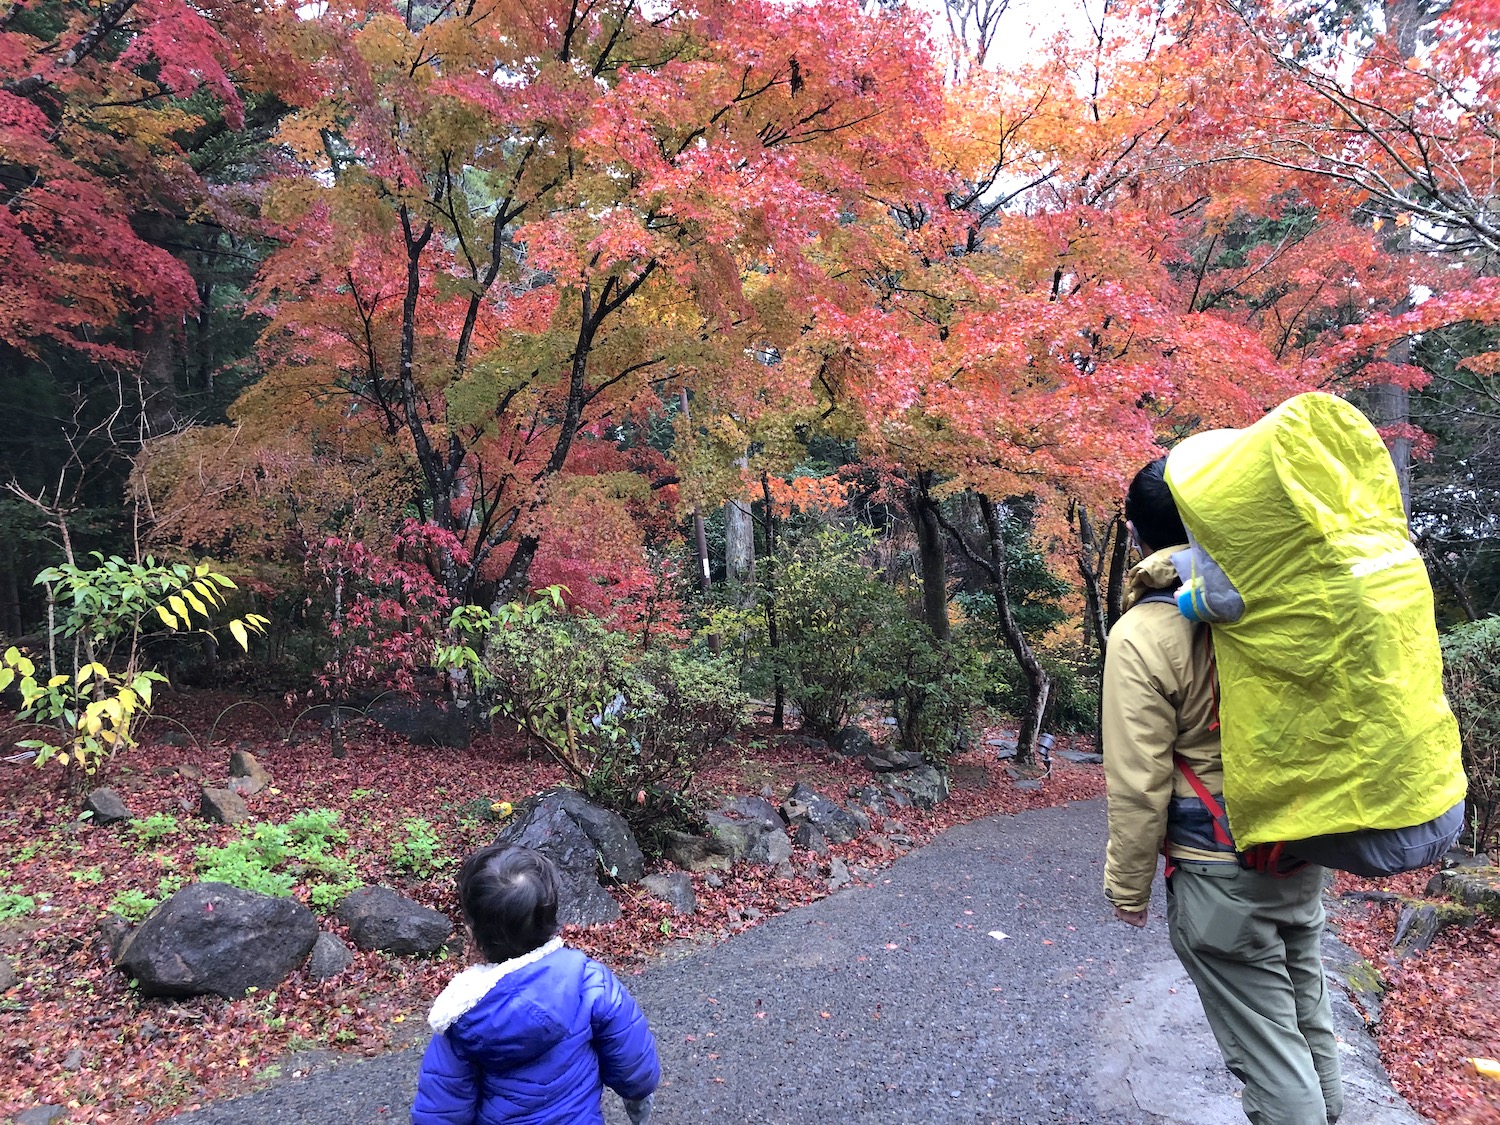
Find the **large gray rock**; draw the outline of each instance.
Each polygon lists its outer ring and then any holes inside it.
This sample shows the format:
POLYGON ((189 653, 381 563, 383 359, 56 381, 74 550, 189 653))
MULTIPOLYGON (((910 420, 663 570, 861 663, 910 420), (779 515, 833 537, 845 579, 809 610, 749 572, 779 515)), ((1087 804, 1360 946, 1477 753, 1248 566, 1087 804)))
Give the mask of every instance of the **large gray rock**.
POLYGON ((861 757, 875 752, 877 748, 872 736, 861 727, 851 725, 841 729, 832 736, 830 743, 834 750, 846 757, 861 757))
POLYGON ((1097 752, 1069 749, 1056 751, 1055 756, 1076 764, 1103 764, 1103 755, 1097 752))
POLYGON ((571 789, 557 788, 528 799, 518 807, 494 841, 499 844, 527 846, 547 854, 557 866, 564 889, 558 917, 564 923, 587 925, 608 923, 619 917, 620 906, 601 884, 601 879, 617 883, 637 882, 644 874, 644 858, 629 826, 619 815, 593 805, 571 789))
POLYGON ((883 746, 874 749, 864 757, 864 765, 874 773, 885 773, 918 768, 925 764, 925 760, 920 753, 904 751, 892 746, 883 746))
POLYGON ((230 755, 229 768, 230 781, 228 787, 242 796, 253 795, 272 785, 272 776, 251 752, 243 750, 236 750, 230 755))
POLYGON ((324 931, 318 934, 308 962, 308 977, 315 981, 323 981, 332 978, 345 970, 353 962, 353 953, 346 944, 332 933, 324 931))
POLYGON ((904 794, 916 807, 929 809, 948 798, 950 790, 946 775, 931 765, 925 765, 918 768, 887 774, 883 779, 887 787, 894 793, 904 794))
POLYGON ((414 745, 436 746, 462 749, 469 745, 475 729, 474 707, 459 707, 453 700, 432 698, 410 699, 388 696, 371 704, 365 711, 366 716, 384 728, 405 738, 414 745))
POLYGON ((711 838, 732 858, 763 866, 776 866, 791 857, 791 843, 773 806, 759 798, 742 798, 749 806, 754 816, 742 817, 725 812, 710 813, 706 818, 711 838))
POLYGON ((85 801, 85 810, 90 813, 92 822, 97 825, 104 825, 120 821, 133 819, 134 815, 114 788, 100 787, 89 793, 85 801))
POLYGON ((829 855, 829 844, 823 833, 815 825, 803 820, 798 822, 793 831, 792 838, 797 847, 808 850, 821 857, 829 855))
POLYGON ((685 872, 673 872, 645 876, 640 882, 641 886, 654 896, 670 905, 676 914, 693 914, 697 909, 697 901, 690 877, 685 872))
POLYGON ((435 954, 447 943, 453 928, 450 919, 443 913, 426 907, 389 888, 369 885, 352 892, 339 905, 335 915, 349 927, 350 937, 359 949, 376 950, 403 956, 425 956, 435 954))
POLYGON ((1490 866, 1467 866, 1439 871, 1427 885, 1427 895, 1446 895, 1471 908, 1500 918, 1500 867, 1490 866))
POLYGON ((805 784, 798 782, 782 806, 789 824, 795 826, 798 821, 805 821, 818 828, 830 843, 844 843, 853 839, 863 830, 869 827, 869 819, 862 813, 839 805, 805 784))
POLYGON ((1473 924, 1474 914, 1466 908, 1452 904, 1406 903, 1399 914, 1392 946, 1399 960, 1428 948, 1440 931, 1451 926, 1473 924))
POLYGON ((688 872, 727 871, 732 867, 732 860, 723 846, 710 837, 701 837, 668 829, 664 834, 663 857, 672 863, 688 872))
POLYGON ((868 811, 878 816, 885 817, 890 815, 888 805, 889 795, 885 790, 873 785, 868 785, 856 788, 851 788, 848 792, 849 798, 868 811))
POLYGON ((762 796, 743 796, 736 798, 730 809, 740 817, 757 821, 769 829, 784 829, 785 825, 779 811, 771 801, 762 796))
POLYGON ((183 888, 151 912, 122 942, 117 966, 139 982, 140 993, 147 996, 188 996, 214 994, 231 1000, 244 995, 249 988, 272 989, 305 960, 317 939, 318 924, 310 911, 294 899, 268 896, 220 883, 195 883, 183 888))
POLYGON ((241 823, 249 818, 249 811, 242 796, 230 790, 206 787, 202 791, 200 802, 200 814, 203 818, 220 824, 233 825, 241 823))

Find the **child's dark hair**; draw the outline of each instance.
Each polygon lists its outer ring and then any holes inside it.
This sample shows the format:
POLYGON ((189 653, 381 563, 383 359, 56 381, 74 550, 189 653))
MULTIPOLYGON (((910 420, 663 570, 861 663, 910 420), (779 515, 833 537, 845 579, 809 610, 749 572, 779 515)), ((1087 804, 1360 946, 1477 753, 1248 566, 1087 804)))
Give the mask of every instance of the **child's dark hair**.
POLYGON ((466 859, 457 878, 460 903, 477 945, 489 962, 496 963, 523 955, 544 944, 557 933, 559 881, 556 869, 550 858, 531 848, 496 844, 477 850, 466 859))
POLYGON ((1134 526, 1142 548, 1146 553, 1188 542, 1188 537, 1170 489, 1165 480, 1166 456, 1153 461, 1140 470, 1131 482, 1124 505, 1125 516, 1134 526))

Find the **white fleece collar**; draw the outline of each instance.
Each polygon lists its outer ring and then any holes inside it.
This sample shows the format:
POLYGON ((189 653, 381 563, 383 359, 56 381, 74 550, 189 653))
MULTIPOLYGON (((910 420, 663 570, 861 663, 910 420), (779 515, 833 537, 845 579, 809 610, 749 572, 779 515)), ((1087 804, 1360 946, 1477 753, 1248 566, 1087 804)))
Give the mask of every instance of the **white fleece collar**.
POLYGON ((554 937, 543 945, 523 955, 500 963, 486 963, 473 966, 463 971, 450 982, 436 1000, 429 1013, 428 1022, 434 1033, 442 1034, 458 1019, 479 1003, 502 978, 536 962, 564 947, 562 937, 554 937))

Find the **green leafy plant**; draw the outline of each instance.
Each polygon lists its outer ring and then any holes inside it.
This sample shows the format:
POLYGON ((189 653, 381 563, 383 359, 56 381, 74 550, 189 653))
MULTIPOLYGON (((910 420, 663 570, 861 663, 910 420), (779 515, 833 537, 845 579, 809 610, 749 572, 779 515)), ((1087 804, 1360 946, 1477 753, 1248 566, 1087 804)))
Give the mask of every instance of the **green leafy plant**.
POLYGON ((736 640, 743 655, 745 686, 765 698, 779 683, 798 707, 805 727, 826 738, 845 725, 855 705, 884 691, 890 656, 889 626, 906 618, 906 608, 894 590, 864 561, 872 546, 872 535, 865 529, 850 531, 821 524, 784 539, 772 561, 775 582, 758 588, 756 604, 749 609, 724 608, 713 613, 707 631, 736 640))
POLYGON ((149 845, 155 844, 179 831, 179 823, 176 817, 165 813, 153 813, 135 820, 129 825, 129 830, 142 844, 149 845))
POLYGON ((298 813, 283 824, 266 823, 242 827, 240 837, 222 846, 200 846, 195 853, 198 877, 205 881, 222 882, 256 892, 281 897, 289 896, 300 882, 307 888, 310 903, 324 910, 361 884, 351 864, 333 850, 335 844, 347 842, 347 833, 338 827, 339 814, 336 810, 318 809, 298 813))
POLYGON ((36 901, 34 897, 20 893, 19 888, 14 888, 10 891, 0 891, 0 922, 24 916, 32 912, 36 907, 36 901))
POLYGON ((413 817, 403 821, 401 827, 405 834, 404 838, 398 840, 392 847, 392 860, 397 868, 421 879, 430 878, 451 861, 441 855, 442 842, 432 824, 424 818, 413 817))
POLYGON ((98 867, 92 867, 68 873, 69 877, 78 885, 99 885, 103 880, 103 871, 98 867))
POLYGON ((120 892, 112 899, 107 909, 133 923, 141 920, 158 904, 159 900, 148 896, 138 889, 131 888, 120 892))
POLYGON ((899 629, 893 626, 894 637, 887 684, 891 694, 900 748, 939 764, 965 744, 971 732, 973 714, 983 701, 987 678, 983 660, 977 649, 960 638, 951 643, 937 642, 922 623, 904 621, 899 629))
POLYGON ((708 750, 743 721, 746 700, 732 664, 705 652, 671 650, 639 651, 629 636, 609 631, 595 617, 563 613, 559 589, 551 588, 530 603, 505 606, 493 613, 476 606, 460 608, 451 620, 454 643, 439 650, 438 660, 451 670, 462 670, 476 692, 493 700, 491 713, 507 715, 562 763, 584 795, 625 817, 645 848, 651 851, 663 828, 692 820, 692 806, 684 793, 708 750))
MULTIPOLYGON (((49 604, 59 606, 62 614, 49 645, 48 672, 43 675, 32 657, 11 646, 0 660, 0 691, 16 685, 22 700, 20 718, 59 730, 59 740, 29 739, 17 744, 37 751, 37 765, 50 761, 94 775, 110 761, 115 751, 135 744, 134 732, 150 711, 154 686, 166 678, 141 663, 141 640, 148 628, 160 625, 173 632, 198 631, 209 624, 235 583, 208 564, 158 564, 150 557, 138 564, 95 552, 96 566, 84 569, 72 561, 41 571, 35 582, 47 587, 49 604), (54 646, 56 640, 71 641, 70 671, 61 671, 54 646)), ((254 613, 228 622, 229 633, 246 650, 250 632, 263 632, 267 619, 254 613)))
POLYGON ((1492 617, 1457 627, 1442 637, 1445 689, 1462 736, 1464 766, 1469 780, 1468 809, 1472 827, 1471 843, 1477 854, 1494 846, 1500 830, 1500 617, 1492 617))

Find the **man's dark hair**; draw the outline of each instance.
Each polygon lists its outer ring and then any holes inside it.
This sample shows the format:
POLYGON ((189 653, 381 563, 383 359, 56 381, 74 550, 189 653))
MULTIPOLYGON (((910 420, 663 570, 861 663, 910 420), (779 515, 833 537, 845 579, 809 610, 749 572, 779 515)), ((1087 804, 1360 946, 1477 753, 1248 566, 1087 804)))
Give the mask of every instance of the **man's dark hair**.
POLYGON ((524 954, 548 942, 557 932, 559 881, 556 869, 550 858, 532 848, 492 844, 469 855, 457 876, 460 902, 476 944, 489 962, 499 963, 524 954))
POLYGON ((1130 484, 1125 501, 1125 516, 1134 527, 1142 550, 1146 553, 1187 543, 1188 536, 1178 511, 1176 503, 1165 480, 1166 456, 1151 462, 1139 471, 1130 484))

